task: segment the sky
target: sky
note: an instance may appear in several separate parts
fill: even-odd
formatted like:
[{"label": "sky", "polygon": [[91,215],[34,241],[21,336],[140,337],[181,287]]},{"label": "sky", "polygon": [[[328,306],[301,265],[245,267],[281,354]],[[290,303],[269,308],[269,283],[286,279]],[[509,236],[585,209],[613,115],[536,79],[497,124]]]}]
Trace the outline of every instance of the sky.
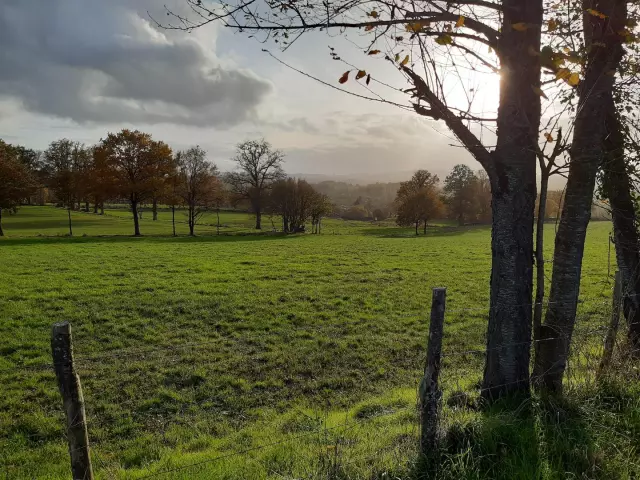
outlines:
[{"label": "sky", "polygon": [[[443,177],[457,163],[464,163],[476,170],[481,167],[459,144],[443,124],[387,104],[355,98],[293,71],[261,50],[265,48],[289,65],[334,85],[348,66],[330,59],[329,46],[383,82],[406,89],[405,80],[386,61],[369,57],[358,47],[367,44],[355,32],[349,37],[331,37],[321,32],[304,35],[286,51],[213,24],[189,33],[157,29],[149,17],[166,18],[161,0],[1,0],[0,13],[0,137],[8,142],[44,150],[50,142],[64,137],[92,145],[111,132],[126,128],[144,130],[178,150],[198,144],[208,152],[208,158],[223,170],[233,169],[232,157],[236,143],[262,137],[286,154],[286,169],[290,174],[331,176],[368,181],[398,181],[409,177],[417,168],[425,168]],[[495,105],[498,79],[483,82],[482,101]],[[382,86],[384,98],[406,102],[406,97]],[[355,93],[371,95],[352,80],[344,86]],[[179,11],[185,6],[182,0],[169,0],[167,5]]]}]

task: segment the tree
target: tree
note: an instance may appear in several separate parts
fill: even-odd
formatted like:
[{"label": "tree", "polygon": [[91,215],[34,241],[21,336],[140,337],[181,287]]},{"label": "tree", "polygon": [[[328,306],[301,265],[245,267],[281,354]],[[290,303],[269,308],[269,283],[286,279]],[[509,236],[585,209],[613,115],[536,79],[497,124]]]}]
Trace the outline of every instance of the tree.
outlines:
[{"label": "tree", "polygon": [[304,231],[306,222],[312,214],[312,210],[318,194],[309,183],[304,180],[289,178],[285,180],[280,180],[274,183],[271,189],[269,203],[269,209],[274,213],[281,215],[283,223],[283,232],[288,233],[294,233]]},{"label": "tree", "polygon": [[626,0],[596,0],[589,3],[589,9],[582,12],[583,20],[586,58],[585,63],[585,75],[578,88],[578,105],[570,154],[569,172],[566,189],[566,194],[555,242],[554,258],[549,303],[544,322],[540,330],[540,340],[535,359],[534,379],[541,389],[551,392],[560,392],[575,323],[586,232],[589,221],[597,171],[605,152],[606,118],[613,105],[614,75],[624,55],[623,43],[627,17]]},{"label": "tree", "polygon": [[4,236],[4,232],[2,226],[2,216],[3,210],[9,209],[14,210],[19,206],[24,199],[29,197],[36,188],[37,183],[29,170],[18,158],[14,151],[4,142],[0,141],[0,236]]},{"label": "tree", "polygon": [[177,193],[187,207],[189,232],[191,236],[195,235],[195,226],[205,211],[214,206],[219,204],[223,191],[222,185],[219,180],[217,166],[208,162],[206,158],[206,153],[201,147],[197,146],[181,152],[176,155],[178,170],[178,176]]},{"label": "tree", "polygon": [[[311,0],[301,8],[285,0],[250,2],[232,0],[215,9],[198,0],[186,0],[195,16],[188,18],[168,10],[169,18],[178,19],[178,25],[169,23],[164,27],[190,31],[216,21],[230,28],[280,42],[285,48],[300,34],[314,30],[359,31],[371,37],[364,50],[369,56],[382,58],[400,71],[411,86],[405,90],[410,97],[407,107],[419,114],[444,123],[487,172],[492,186],[492,253],[490,309],[487,340],[487,352],[483,382],[483,395],[489,399],[514,391],[528,392],[532,310],[525,306],[531,303],[533,280],[533,226],[536,191],[536,157],[541,110],[541,47],[543,0],[504,0],[500,2],[476,0],[412,2],[394,1],[342,1],[330,3]],[[501,71],[500,103],[497,110],[495,148],[489,150],[468,126],[468,121],[482,122],[487,119],[469,113],[472,107],[459,109],[447,101],[448,84],[445,73],[450,64],[459,62],[434,61],[434,55],[452,55],[456,51],[471,68],[494,72]],[[357,82],[371,82],[371,74],[351,66],[340,78],[340,83],[346,83],[354,70]],[[342,61],[342,57],[332,49],[333,60]],[[386,101],[380,97],[365,97],[372,101]]]},{"label": "tree", "polygon": [[475,217],[475,213],[478,208],[476,204],[476,196],[478,179],[472,170],[467,166],[463,164],[459,164],[454,166],[453,170],[445,179],[443,190],[448,208],[452,216],[457,220],[459,225],[464,225],[465,221]]},{"label": "tree", "polygon": [[491,188],[489,178],[484,170],[478,170],[476,173],[476,177],[474,193],[474,201],[476,210],[477,220],[483,223],[489,223],[491,220]]},{"label": "tree", "polygon": [[334,207],[329,198],[326,194],[323,194],[316,191],[316,193],[313,198],[310,212],[312,224],[312,233],[319,234],[321,233],[321,223],[323,218],[333,213]]},{"label": "tree", "polygon": [[418,235],[418,227],[422,222],[424,232],[426,235],[427,222],[441,214],[443,207],[436,188],[439,181],[438,177],[425,170],[418,170],[409,181],[401,183],[396,197],[397,213],[396,221],[398,225],[403,226],[415,225],[415,234]]},{"label": "tree", "polygon": [[138,211],[140,204],[151,198],[160,180],[171,174],[173,166],[172,153],[170,147],[163,142],[153,140],[151,135],[135,130],[124,129],[117,134],[109,133],[106,138],[101,141],[98,147],[99,151],[98,155],[104,156],[108,173],[114,177],[116,191],[122,196],[127,198],[130,204],[134,222],[134,235],[139,236],[140,232]]},{"label": "tree", "polygon": [[225,182],[230,186],[232,194],[238,199],[244,199],[248,200],[256,217],[255,229],[261,229],[261,217],[268,191],[275,182],[285,178],[285,174],[282,168],[284,157],[283,153],[277,150],[273,150],[269,143],[263,139],[243,142],[237,145],[235,158],[231,159],[239,166],[237,171],[228,173],[224,178]]},{"label": "tree", "polygon": [[85,175],[91,162],[92,156],[91,150],[80,143],[66,139],[52,142],[44,153],[45,160],[50,176],[48,182],[49,186],[54,192],[60,204],[67,209],[69,236],[73,235],[71,211],[76,208],[86,191],[87,185]]}]

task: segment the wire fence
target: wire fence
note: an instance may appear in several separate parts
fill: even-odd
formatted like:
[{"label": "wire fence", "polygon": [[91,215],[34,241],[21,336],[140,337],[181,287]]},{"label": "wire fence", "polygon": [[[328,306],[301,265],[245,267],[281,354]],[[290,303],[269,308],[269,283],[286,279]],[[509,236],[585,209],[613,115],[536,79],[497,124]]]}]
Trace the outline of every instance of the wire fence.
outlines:
[{"label": "wire fence", "polygon": [[[345,422],[318,421],[301,433],[279,433],[275,440],[256,442],[232,448],[224,444],[213,449],[214,453],[193,456],[194,460],[159,459],[136,478],[171,477],[179,472],[194,471],[236,459],[256,463],[257,467],[275,478],[289,478],[294,466],[265,465],[261,458],[250,458],[260,452],[301,448],[314,459],[304,465],[311,471],[298,478],[318,478],[332,469],[347,469],[357,464],[366,463],[381,456],[385,452],[392,452],[405,460],[412,450],[404,447],[401,452],[395,452],[396,444],[375,442],[360,448],[356,432],[370,432],[371,425],[386,419],[397,419],[414,447],[418,437],[416,403],[405,400],[401,405],[388,405],[364,416],[358,416],[357,409],[363,403],[355,403],[344,409]],[[94,409],[94,401],[99,395],[113,396],[113,392],[100,392],[92,390],[91,376],[97,369],[101,371],[112,369],[113,373],[122,374],[122,362],[147,361],[153,364],[173,358],[184,359],[184,352],[190,350],[197,353],[202,349],[213,348],[230,339],[247,342],[264,339],[265,332],[251,332],[236,336],[219,335],[209,340],[161,345],[131,346],[75,357],[77,372],[88,377],[85,399],[88,416],[87,423],[95,468],[103,478],[121,477],[127,470],[113,445],[110,430],[121,430],[122,412],[129,410],[127,416],[138,420],[157,421],[164,433],[174,424],[189,425],[201,410],[209,411],[208,405],[213,403],[215,415],[219,416],[218,395],[191,400],[167,400],[173,407],[169,409],[141,409],[140,396],[129,400],[118,398],[114,416]],[[446,408],[472,408],[483,393],[489,390],[480,384],[482,359],[489,351],[518,347],[532,347],[543,342],[562,340],[567,337],[556,336],[525,342],[499,344],[488,348],[455,348],[456,342],[446,341],[441,355],[443,364],[441,389]],[[572,339],[571,352],[565,373],[565,384],[572,388],[596,383],[595,374],[601,355],[604,337],[607,332],[606,324],[611,313],[611,303],[598,299],[590,304],[598,308],[587,317],[578,318],[578,325]],[[15,437],[32,443],[32,447],[51,442],[62,444],[67,440],[65,432],[61,435],[21,432],[14,432]],[[0,370],[4,374],[55,369],[63,364],[52,362],[18,365]],[[471,313],[490,314],[490,307],[447,309],[446,316],[451,319]],[[398,319],[425,320],[425,335],[427,313],[394,316]],[[318,334],[322,326],[296,328],[295,333]],[[464,340],[486,346],[486,335]],[[229,437],[231,442],[251,422],[240,422],[242,426]],[[521,381],[492,385],[491,389],[518,385]],[[316,411],[316,420],[329,416],[329,409]],[[525,381],[534,383],[547,372],[534,375]],[[11,478],[11,466],[6,464],[7,478]],[[60,449],[60,454],[66,457],[71,453]],[[133,423],[144,430],[146,423]],[[454,324],[445,323],[445,332]],[[533,308],[533,303],[518,306]],[[367,338],[367,331],[362,331],[360,336]],[[413,366],[418,371],[423,366],[418,364]],[[206,432],[204,436],[215,437]]]}]

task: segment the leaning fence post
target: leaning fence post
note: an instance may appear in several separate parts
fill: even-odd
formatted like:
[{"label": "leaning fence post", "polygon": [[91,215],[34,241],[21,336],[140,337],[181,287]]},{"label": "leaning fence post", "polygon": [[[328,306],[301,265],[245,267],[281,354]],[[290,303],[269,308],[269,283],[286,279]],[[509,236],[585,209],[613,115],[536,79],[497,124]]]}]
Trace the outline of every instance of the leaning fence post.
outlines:
[{"label": "leaning fence post", "polygon": [[446,295],[446,288],[433,288],[427,352],[427,359],[424,376],[421,382],[419,395],[420,399],[421,442],[421,452],[425,455],[436,448],[439,409],[442,393],[439,389],[438,380],[440,369],[441,346],[442,342]]},{"label": "leaning fence post", "polygon": [[53,324],[51,345],[52,349],[53,362],[60,393],[63,399],[63,406],[65,413],[67,428],[66,432],[68,441],[71,460],[72,480],[93,480],[93,475],[89,452],[89,446],[83,395],[79,377],[74,368],[71,327],[68,322]]},{"label": "leaning fence post", "polygon": [[615,272],[615,279],[612,303],[612,314],[605,339],[602,357],[600,363],[597,373],[597,378],[600,378],[605,372],[608,367],[612,357],[619,324],[621,303],[622,301],[622,284],[620,271],[619,270]]}]

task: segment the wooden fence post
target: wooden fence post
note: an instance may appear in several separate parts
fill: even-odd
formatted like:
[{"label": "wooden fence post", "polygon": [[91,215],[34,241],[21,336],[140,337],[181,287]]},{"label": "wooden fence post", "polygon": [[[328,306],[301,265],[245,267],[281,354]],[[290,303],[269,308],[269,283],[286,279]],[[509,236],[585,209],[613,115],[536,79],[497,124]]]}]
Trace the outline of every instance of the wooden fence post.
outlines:
[{"label": "wooden fence post", "polygon": [[426,363],[424,376],[421,382],[419,395],[420,399],[421,443],[421,451],[425,456],[436,448],[439,410],[442,393],[439,389],[438,382],[440,370],[441,347],[443,334],[446,294],[446,288],[434,288],[432,292],[432,300]]},{"label": "wooden fence post", "polygon": [[620,271],[616,271],[612,303],[612,313],[605,340],[602,357],[599,366],[596,377],[599,379],[605,372],[608,367],[612,357],[619,324],[621,304],[622,302],[622,284]]},{"label": "wooden fence post", "polygon": [[67,427],[67,436],[71,460],[72,480],[93,480],[93,476],[89,450],[89,445],[83,396],[79,377],[74,368],[71,327],[68,322],[53,324],[51,345],[52,349],[53,362],[60,393],[63,399],[63,407],[65,412]]}]

